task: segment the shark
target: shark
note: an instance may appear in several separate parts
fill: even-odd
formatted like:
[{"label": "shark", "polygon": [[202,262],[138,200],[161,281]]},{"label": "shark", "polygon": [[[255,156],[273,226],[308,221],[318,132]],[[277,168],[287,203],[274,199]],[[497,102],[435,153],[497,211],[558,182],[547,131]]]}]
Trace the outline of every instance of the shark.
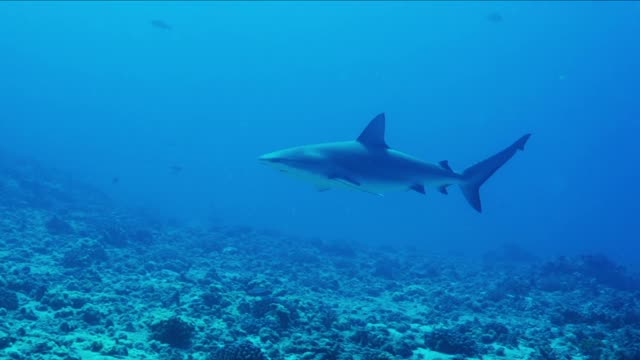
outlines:
[{"label": "shark", "polygon": [[499,169],[519,151],[523,150],[531,134],[527,133],[499,152],[469,167],[461,172],[455,172],[446,160],[435,163],[429,163],[389,147],[385,139],[386,116],[382,113],[374,117],[355,140],[297,146],[267,153],[259,157],[259,161],[282,172],[314,184],[319,191],[325,191],[334,188],[344,188],[379,195],[392,191],[405,190],[415,191],[420,194],[426,194],[426,188],[432,188],[443,194],[448,194],[448,186],[457,185],[471,207],[481,213],[482,207],[480,196],[480,187]]}]

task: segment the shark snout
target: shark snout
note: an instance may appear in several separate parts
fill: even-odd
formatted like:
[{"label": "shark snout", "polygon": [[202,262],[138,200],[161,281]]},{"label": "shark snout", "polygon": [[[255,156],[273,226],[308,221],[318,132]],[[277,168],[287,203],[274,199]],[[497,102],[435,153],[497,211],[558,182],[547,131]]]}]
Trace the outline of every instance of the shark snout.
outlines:
[{"label": "shark snout", "polygon": [[282,158],[277,156],[273,153],[267,153],[269,154],[265,154],[259,157],[258,160],[263,163],[268,164],[278,163],[282,162]]}]

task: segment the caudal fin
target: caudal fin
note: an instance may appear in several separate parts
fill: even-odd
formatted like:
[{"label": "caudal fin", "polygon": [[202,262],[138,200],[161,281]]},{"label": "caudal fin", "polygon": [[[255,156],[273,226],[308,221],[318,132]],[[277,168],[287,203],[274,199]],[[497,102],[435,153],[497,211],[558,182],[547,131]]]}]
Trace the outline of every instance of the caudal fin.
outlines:
[{"label": "caudal fin", "polygon": [[466,169],[462,174],[465,180],[460,186],[464,196],[470,205],[480,213],[482,209],[479,191],[482,184],[510,159],[519,150],[524,150],[524,147],[531,134],[526,134],[519,139],[507,148],[492,156]]}]

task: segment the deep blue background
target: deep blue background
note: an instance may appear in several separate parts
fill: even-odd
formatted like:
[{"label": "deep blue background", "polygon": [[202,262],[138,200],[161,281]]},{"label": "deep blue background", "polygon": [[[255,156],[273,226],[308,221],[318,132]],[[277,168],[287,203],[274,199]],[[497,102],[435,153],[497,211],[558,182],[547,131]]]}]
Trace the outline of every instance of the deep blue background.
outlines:
[{"label": "deep blue background", "polygon": [[[0,7],[0,140],[3,148],[31,156],[102,188],[126,206],[141,207],[194,222],[206,219],[270,227],[301,235],[379,243],[408,243],[439,251],[480,251],[511,241],[542,253],[576,253],[601,250],[628,263],[638,262],[639,166],[636,146],[640,117],[640,5],[634,2],[614,3],[475,3],[427,2],[319,3],[151,3],[3,3]],[[389,145],[431,162],[447,159],[458,171],[506,146],[526,132],[534,133],[527,147],[481,189],[485,213],[475,214],[455,188],[447,198],[433,191],[425,198],[413,192],[388,194],[383,198],[341,190],[317,193],[312,186],[263,167],[255,160],[260,154],[293,145],[355,138],[374,114],[387,112]],[[171,32],[152,27],[151,19],[162,19],[173,26]],[[171,175],[171,165],[183,166],[183,173]],[[492,22],[487,15],[498,12],[504,20]],[[110,183],[116,175],[121,183]]]}]

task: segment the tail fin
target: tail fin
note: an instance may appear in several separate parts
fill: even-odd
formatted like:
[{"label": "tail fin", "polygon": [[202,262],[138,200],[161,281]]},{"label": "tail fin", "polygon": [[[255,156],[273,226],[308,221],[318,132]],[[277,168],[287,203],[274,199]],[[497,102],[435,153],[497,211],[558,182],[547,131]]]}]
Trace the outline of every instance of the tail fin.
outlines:
[{"label": "tail fin", "polygon": [[498,153],[466,169],[463,174],[465,182],[459,185],[463,194],[470,205],[480,213],[482,210],[479,191],[481,185],[512,157],[519,150],[524,150],[524,146],[531,135],[527,133],[511,145]]}]

